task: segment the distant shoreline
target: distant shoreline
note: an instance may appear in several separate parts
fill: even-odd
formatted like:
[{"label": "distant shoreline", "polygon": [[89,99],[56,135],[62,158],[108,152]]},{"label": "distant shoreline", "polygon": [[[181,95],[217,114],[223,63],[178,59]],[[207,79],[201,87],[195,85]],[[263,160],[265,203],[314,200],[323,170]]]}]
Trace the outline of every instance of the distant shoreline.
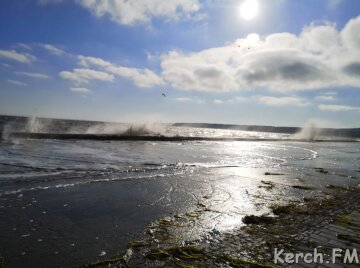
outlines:
[{"label": "distant shoreline", "polygon": [[37,133],[17,132],[9,134],[9,138],[32,139],[47,139],[70,140],[85,140],[112,141],[110,140],[119,141],[156,141],[173,142],[196,141],[217,141],[221,142],[244,141],[269,141],[274,142],[278,141],[283,142],[289,141],[302,142],[358,142],[357,140],[347,139],[328,140],[324,139],[315,140],[299,139],[269,139],[241,138],[208,137],[200,137],[178,136],[146,135],[125,135],[103,134],[68,134],[46,133]]},{"label": "distant shoreline", "polygon": [[[273,126],[251,125],[223,124],[212,123],[158,123],[175,127],[207,128],[215,129],[234,130],[260,132],[273,133],[294,134],[298,133],[304,128],[296,127]],[[330,136],[344,138],[360,138],[360,128],[316,128],[315,126],[317,134],[324,136]],[[78,123],[85,124],[89,126],[100,125],[112,124],[117,125],[117,124],[122,125],[127,124],[132,125],[129,123],[118,123],[114,122],[94,121],[85,120],[63,119],[54,119],[48,118],[36,117],[36,119],[44,122],[45,123],[51,123],[60,125],[66,123]],[[0,133],[7,123],[14,122],[22,124],[26,124],[31,117],[20,116],[0,115]],[[142,125],[140,124],[133,124],[136,125]]]}]

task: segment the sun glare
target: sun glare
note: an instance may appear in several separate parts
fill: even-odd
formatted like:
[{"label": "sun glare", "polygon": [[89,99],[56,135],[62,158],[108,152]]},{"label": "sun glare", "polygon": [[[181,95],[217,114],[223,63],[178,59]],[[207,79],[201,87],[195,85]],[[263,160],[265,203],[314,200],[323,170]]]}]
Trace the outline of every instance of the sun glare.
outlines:
[{"label": "sun glare", "polygon": [[257,0],[246,0],[241,4],[240,9],[240,14],[243,19],[248,20],[253,19],[258,13],[259,6]]}]

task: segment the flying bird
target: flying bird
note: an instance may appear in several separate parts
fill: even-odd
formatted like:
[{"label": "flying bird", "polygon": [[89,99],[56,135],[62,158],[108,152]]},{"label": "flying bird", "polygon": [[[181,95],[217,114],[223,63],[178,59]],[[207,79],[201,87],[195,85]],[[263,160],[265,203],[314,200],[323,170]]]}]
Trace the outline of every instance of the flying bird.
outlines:
[{"label": "flying bird", "polygon": [[161,94],[163,95],[161,96],[166,97],[166,94],[164,93]]}]

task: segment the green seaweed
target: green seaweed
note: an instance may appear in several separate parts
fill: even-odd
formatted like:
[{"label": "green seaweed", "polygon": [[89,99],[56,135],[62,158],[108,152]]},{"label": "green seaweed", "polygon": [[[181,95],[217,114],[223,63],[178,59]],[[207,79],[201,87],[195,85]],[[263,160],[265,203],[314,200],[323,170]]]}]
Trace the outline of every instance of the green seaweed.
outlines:
[{"label": "green seaweed", "polygon": [[353,218],[351,214],[346,214],[340,213],[335,217],[334,224],[340,226],[342,226],[346,228],[349,228],[355,231],[359,232],[360,230],[360,225],[356,223],[353,222]]},{"label": "green seaweed", "polygon": [[188,245],[186,246],[176,246],[164,248],[160,248],[152,249],[144,256],[147,258],[153,260],[165,260],[169,258],[175,258],[181,260],[203,260],[206,255],[203,249],[198,247],[194,245]]},{"label": "green seaweed", "polygon": [[273,214],[277,215],[286,214],[305,214],[306,212],[306,210],[305,209],[295,205],[296,204],[290,204],[286,205],[274,205],[270,206],[271,210],[272,210]]},{"label": "green seaweed", "polygon": [[335,219],[334,223],[337,225],[341,226],[345,226],[345,227],[350,223],[351,223],[353,219],[351,215],[349,214],[344,214],[340,213],[342,214],[338,214]]},{"label": "green seaweed", "polygon": [[173,262],[177,267],[184,268],[198,268],[201,266],[195,266],[191,264],[185,263],[182,261],[176,258],[175,259],[174,257]]}]

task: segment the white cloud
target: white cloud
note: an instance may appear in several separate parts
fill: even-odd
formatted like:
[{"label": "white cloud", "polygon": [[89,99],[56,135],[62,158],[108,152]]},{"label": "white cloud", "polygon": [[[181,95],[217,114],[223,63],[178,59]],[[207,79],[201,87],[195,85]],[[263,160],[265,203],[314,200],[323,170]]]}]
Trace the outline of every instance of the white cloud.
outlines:
[{"label": "white cloud", "polygon": [[334,96],[332,95],[318,95],[320,96],[316,96],[315,99],[321,101],[331,101],[335,100]]},{"label": "white cloud", "polygon": [[214,101],[213,99],[214,104],[216,104],[220,105],[224,103],[224,101],[219,99],[215,99]]},{"label": "white cloud", "polygon": [[9,83],[19,86],[25,86],[28,84],[15,80],[9,80],[11,79],[7,80]]},{"label": "white cloud", "polygon": [[169,98],[169,100],[171,100],[183,103],[193,103],[197,104],[201,105],[199,104],[204,104],[205,102],[204,100],[198,97],[177,97],[175,98]]},{"label": "white cloud", "polygon": [[102,71],[128,79],[134,82],[134,84],[140,87],[147,88],[160,85],[164,85],[164,82],[161,77],[154,72],[148,69],[130,68],[116,65],[108,61],[104,60],[100,58],[83,56],[84,55],[78,55],[79,65],[86,67],[94,66],[95,67],[101,68]]},{"label": "white cloud", "polygon": [[152,87],[158,85],[163,85],[164,83],[161,77],[160,77],[155,73],[152,71],[148,69],[142,69],[123,67],[114,66],[110,66],[105,68],[107,71],[116,75],[132,80],[135,84],[136,85],[140,87],[147,88]]},{"label": "white cloud", "polygon": [[172,99],[179,102],[190,102],[193,100],[191,98],[187,97],[180,97]]},{"label": "white cloud", "polygon": [[6,68],[10,68],[12,66],[6,63],[1,63],[2,66]]},{"label": "white cloud", "polygon": [[358,54],[357,56],[359,56],[360,48],[360,16],[358,17],[350,20],[344,28],[341,34],[342,39],[348,49],[352,50]]},{"label": "white cloud", "polygon": [[326,23],[322,25],[311,25],[305,28],[298,36],[290,33],[278,33],[263,37],[253,34],[220,47],[206,49],[198,52],[184,53],[177,51],[171,51],[161,56],[162,77],[174,87],[183,90],[192,90],[212,92],[219,92],[249,90],[257,88],[263,88],[285,92],[299,90],[307,90],[340,87],[360,87],[360,16],[348,22],[342,31],[338,31],[334,24]]},{"label": "white cloud", "polygon": [[175,20],[191,18],[195,16],[200,9],[200,5],[198,0],[173,0],[169,1],[157,0],[133,0],[129,1],[125,0],[76,0],[79,4],[90,11],[94,15],[97,17],[110,17],[111,20],[123,25],[146,24],[150,23],[153,17],[161,17],[170,20]]},{"label": "white cloud", "polygon": [[75,68],[77,69],[72,69],[74,70],[70,72],[68,71],[63,71],[58,74],[61,78],[74,81],[77,84],[87,83],[91,80],[96,80],[112,82],[114,80],[114,76],[111,74],[105,72],[82,68]]},{"label": "white cloud", "polygon": [[53,45],[49,44],[41,44],[42,47],[47,50],[51,53],[55,55],[60,56],[66,53],[65,52],[65,51]]},{"label": "white cloud", "polygon": [[111,66],[112,65],[111,63],[100,58],[93,57],[89,57],[81,55],[78,56],[79,64],[80,65],[86,67],[88,67],[92,65],[103,67]]},{"label": "white cloud", "polygon": [[18,42],[17,47],[28,50],[32,50],[31,46],[23,43],[19,43]]},{"label": "white cloud", "polygon": [[36,57],[28,53],[21,53],[17,52],[14,50],[0,50],[0,58],[4,58],[15,61],[23,63],[30,63],[36,60]]},{"label": "white cloud", "polygon": [[20,75],[26,76],[31,78],[42,79],[48,79],[51,77],[45,74],[38,73],[22,72],[15,72],[15,74]]},{"label": "white cloud", "polygon": [[341,112],[342,111],[355,111],[360,112],[360,107],[349,106],[341,105],[320,105],[318,106],[320,110],[325,111]]},{"label": "white cloud", "polygon": [[71,87],[69,90],[73,92],[80,93],[89,93],[92,92],[88,89],[83,87]]},{"label": "white cloud", "polygon": [[284,106],[299,106],[301,107],[309,105],[311,103],[309,103],[305,100],[301,98],[295,97],[278,97],[264,96],[260,96],[258,99],[259,102],[268,106],[273,106],[277,107]]}]

